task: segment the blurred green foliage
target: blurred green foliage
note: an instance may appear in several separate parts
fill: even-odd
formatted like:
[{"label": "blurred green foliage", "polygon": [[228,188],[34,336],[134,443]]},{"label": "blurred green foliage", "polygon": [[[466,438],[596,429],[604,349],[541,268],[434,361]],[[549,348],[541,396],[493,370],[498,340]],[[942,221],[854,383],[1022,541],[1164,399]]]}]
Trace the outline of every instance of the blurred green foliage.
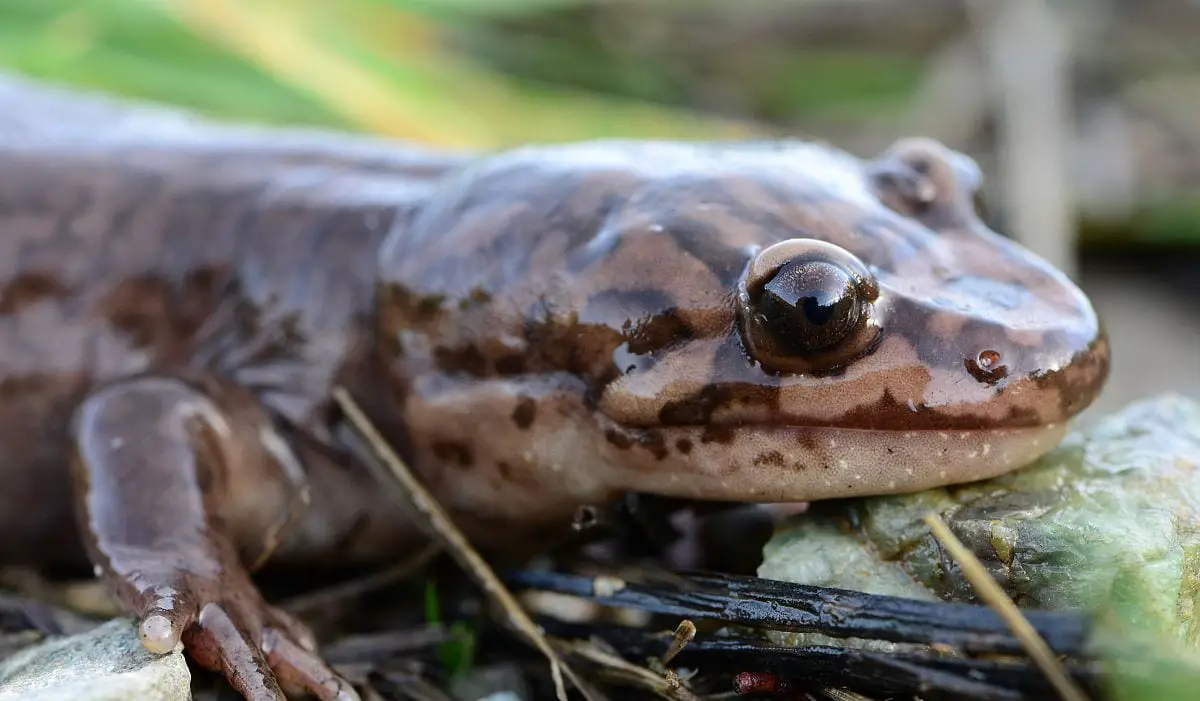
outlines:
[{"label": "blurred green foliage", "polygon": [[197,0],[1,0],[0,5],[0,66],[52,81],[190,107],[215,116],[357,129],[445,144],[483,146],[595,136],[727,136],[753,133],[758,127],[629,98],[606,95],[495,71],[453,40],[453,29],[570,4],[567,0],[286,0],[237,2]]},{"label": "blurred green foliage", "polygon": [[160,5],[136,0],[91,0],[83,2],[48,0],[0,0],[0,62],[7,68],[48,80],[192,107],[214,115],[251,118],[278,123],[294,122],[343,126],[340,119],[318,100],[283,84],[263,70],[198,36]]},{"label": "blurred green foliage", "polygon": [[52,81],[189,107],[215,116],[355,129],[448,145],[489,146],[607,136],[713,138],[773,133],[799,115],[847,116],[880,113],[909,96],[920,78],[921,56],[840,46],[812,46],[742,37],[684,41],[695,25],[720,28],[723,17],[750,18],[774,6],[764,0],[648,0],[644,3],[581,0],[0,0],[0,66]]},{"label": "blurred green foliage", "polygon": [[[729,138],[777,135],[858,136],[910,105],[926,73],[931,54],[961,28],[919,3],[878,30],[862,16],[823,17],[827,25],[807,26],[800,16],[816,5],[808,0],[0,0],[0,67],[55,82],[188,107],[216,117],[356,130],[451,147],[491,148],[535,141],[560,141],[602,137]],[[1080,228],[1085,241],[1115,245],[1195,242],[1200,231],[1191,192],[1144,192],[1135,213],[1116,221],[1085,221]]]}]

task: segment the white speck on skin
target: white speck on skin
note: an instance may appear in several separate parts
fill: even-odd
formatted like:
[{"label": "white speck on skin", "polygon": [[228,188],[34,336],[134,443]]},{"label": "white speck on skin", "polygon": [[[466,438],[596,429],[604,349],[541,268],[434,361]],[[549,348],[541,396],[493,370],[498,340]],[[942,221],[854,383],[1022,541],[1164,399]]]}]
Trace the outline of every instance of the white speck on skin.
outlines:
[{"label": "white speck on skin", "polygon": [[847,466],[847,462],[843,459],[839,459],[838,462],[838,467],[844,470]]},{"label": "white speck on skin", "polygon": [[989,454],[991,449],[991,448],[990,444],[985,443],[982,447],[982,454],[985,456]]},{"label": "white speck on skin", "polygon": [[890,480],[887,484],[887,488],[890,490],[896,488],[897,484],[895,480]]},{"label": "white speck on skin", "polygon": [[830,440],[829,438],[829,447],[832,448],[836,448],[837,444],[835,440],[831,438]]},{"label": "white speck on skin", "polygon": [[115,437],[110,440],[110,450],[115,451],[120,450],[125,444],[125,440],[120,437]]},{"label": "white speck on skin", "polygon": [[965,440],[970,437],[970,433],[968,432],[963,432],[959,434],[960,441],[961,440]]},{"label": "white speck on skin", "polygon": [[950,435],[944,432],[939,432],[938,437],[943,440],[948,440]]},{"label": "white speck on skin", "polygon": [[970,451],[972,452],[968,453],[968,458],[973,459],[979,456],[979,451]]},{"label": "white speck on skin", "polygon": [[939,479],[944,479],[947,475],[947,473],[945,469],[944,469],[939,472]]},{"label": "white speck on skin", "polygon": [[653,224],[649,226],[649,231],[653,233],[663,233],[664,227],[660,224]]},{"label": "white speck on skin", "polygon": [[911,467],[907,467],[905,470],[908,475],[911,476],[914,474],[914,469]]},{"label": "white speck on skin", "polygon": [[860,482],[863,478],[864,477],[860,474],[859,474],[854,475],[854,476],[856,480],[860,480]]}]

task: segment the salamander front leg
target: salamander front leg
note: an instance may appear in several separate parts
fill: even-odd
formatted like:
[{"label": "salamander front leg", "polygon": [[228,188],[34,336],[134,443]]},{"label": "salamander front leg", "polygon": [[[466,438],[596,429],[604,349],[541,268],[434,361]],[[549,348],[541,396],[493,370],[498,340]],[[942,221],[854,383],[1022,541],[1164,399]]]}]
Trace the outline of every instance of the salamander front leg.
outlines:
[{"label": "salamander front leg", "polygon": [[151,653],[164,654],[180,643],[200,665],[222,674],[238,692],[251,701],[284,700],[280,682],[325,699],[358,699],[354,691],[318,658],[311,633],[302,625],[266,604],[245,565],[268,551],[304,492],[304,476],[291,454],[277,438],[264,411],[246,392],[216,379],[191,382],[169,377],[136,377],[96,390],[79,405],[73,426],[76,507],[92,561],[120,602],[138,618],[141,641]]}]

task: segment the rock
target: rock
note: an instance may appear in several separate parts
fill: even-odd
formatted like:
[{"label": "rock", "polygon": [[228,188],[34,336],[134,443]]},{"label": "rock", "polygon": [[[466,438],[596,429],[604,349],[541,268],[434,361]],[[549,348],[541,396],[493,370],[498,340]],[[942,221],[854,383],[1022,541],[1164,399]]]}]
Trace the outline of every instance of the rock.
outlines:
[{"label": "rock", "polygon": [[[1132,404],[1087,430],[1073,432],[1057,449],[1026,469],[988,481],[907,495],[821,503],[777,533],[765,548],[760,577],[923,599],[976,602],[972,589],[921,520],[930,511],[937,512],[1020,606],[1030,608],[1082,611],[1092,615],[1112,613],[1136,629],[1173,637],[1190,649],[1200,644],[1200,627],[1195,619],[1200,597],[1200,405],[1174,394]],[[787,644],[813,644],[814,637],[788,636]]]},{"label": "rock", "polygon": [[19,652],[0,662],[0,701],[126,701],[131,698],[143,701],[191,701],[191,676],[180,648],[165,656],[152,656],[141,646],[134,624],[127,618],[113,620],[82,633],[71,636],[54,638]]}]

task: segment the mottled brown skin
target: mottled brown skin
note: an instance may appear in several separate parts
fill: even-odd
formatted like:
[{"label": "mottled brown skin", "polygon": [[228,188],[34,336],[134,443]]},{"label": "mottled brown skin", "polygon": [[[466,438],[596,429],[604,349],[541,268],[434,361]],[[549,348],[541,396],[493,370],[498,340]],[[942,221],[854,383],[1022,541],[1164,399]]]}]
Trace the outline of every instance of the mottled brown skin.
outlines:
[{"label": "mottled brown skin", "polygon": [[[49,565],[90,560],[140,624],[148,650],[168,651],[180,640],[199,663],[221,672],[248,699],[281,699],[280,683],[330,699],[355,696],[322,662],[305,628],[264,603],[247,574],[254,564],[332,566],[375,562],[409,549],[422,536],[339,440],[331,388],[345,385],[472,538],[491,551],[542,541],[580,505],[604,503],[627,491],[725,501],[776,502],[899,492],[982,478],[1020,467],[1054,446],[1069,419],[1092,401],[1108,374],[1108,345],[1088,300],[1060,272],[983,226],[970,206],[978,176],[971,162],[931,141],[905,141],[875,160],[861,161],[822,145],[787,142],[737,145],[609,142],[523,149],[471,159],[348,137],[218,127],[143,107],[123,107],[4,79],[0,84],[0,466],[5,482],[0,561]],[[833,317],[778,312],[764,295],[820,289],[845,303]]]}]

